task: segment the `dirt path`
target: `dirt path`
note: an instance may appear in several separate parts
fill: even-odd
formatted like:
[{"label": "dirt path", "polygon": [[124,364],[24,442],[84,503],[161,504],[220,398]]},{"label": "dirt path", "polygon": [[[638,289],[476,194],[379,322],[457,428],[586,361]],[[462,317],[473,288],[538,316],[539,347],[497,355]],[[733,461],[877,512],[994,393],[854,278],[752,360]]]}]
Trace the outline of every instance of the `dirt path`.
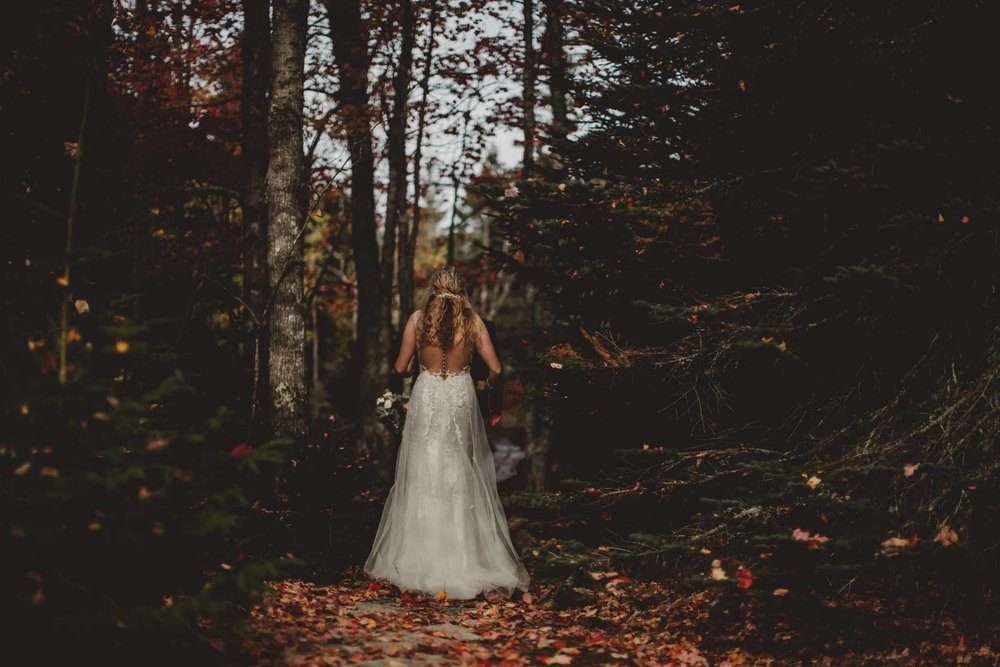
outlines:
[{"label": "dirt path", "polygon": [[662,616],[641,614],[626,589],[631,583],[626,577],[609,583],[602,593],[549,585],[536,587],[522,600],[512,601],[496,596],[489,600],[455,601],[400,595],[397,589],[378,586],[360,578],[349,577],[337,585],[322,586],[293,580],[273,583],[273,596],[253,611],[251,628],[243,639],[243,650],[263,665],[329,665],[492,664],[507,665],[540,664],[669,664],[708,665],[691,642],[682,638],[683,632],[665,632]]},{"label": "dirt path", "polygon": [[373,583],[353,569],[336,585],[319,585],[296,580],[276,581],[264,602],[253,609],[249,627],[239,639],[240,651],[252,664],[264,666],[360,665],[394,667],[409,665],[608,665],[746,667],[891,665],[999,665],[996,634],[988,628],[969,628],[944,615],[915,618],[861,597],[844,602],[845,606],[855,608],[879,646],[863,640],[860,629],[829,636],[811,620],[758,608],[745,593],[720,590],[683,595],[654,582],[639,582],[613,572],[590,572],[596,581],[589,587],[533,582],[530,594],[514,601],[501,597],[468,601],[416,597]]}]

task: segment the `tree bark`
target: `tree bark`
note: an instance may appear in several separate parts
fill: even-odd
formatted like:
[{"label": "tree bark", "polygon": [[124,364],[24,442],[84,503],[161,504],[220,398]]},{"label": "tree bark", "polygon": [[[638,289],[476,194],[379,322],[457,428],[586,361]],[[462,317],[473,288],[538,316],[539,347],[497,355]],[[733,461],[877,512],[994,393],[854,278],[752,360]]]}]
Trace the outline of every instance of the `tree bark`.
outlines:
[{"label": "tree bark", "polygon": [[374,163],[368,87],[369,67],[366,33],[362,20],[359,0],[326,0],[335,60],[339,73],[340,82],[338,96],[352,164],[351,201],[351,237],[358,288],[357,331],[360,365],[360,417],[364,446],[378,455],[385,439],[375,413],[375,401],[388,382],[388,362],[381,324],[379,252],[376,233],[374,186]]},{"label": "tree bark", "polygon": [[[392,323],[393,281],[395,276],[397,245],[397,230],[405,226],[407,185],[406,128],[409,110],[408,105],[408,90],[410,85],[414,43],[414,12],[411,0],[400,0],[401,37],[399,57],[393,83],[393,103],[387,131],[388,165],[387,205],[381,262],[382,315],[383,339],[390,346],[394,340]],[[409,312],[402,311],[400,318],[401,323],[408,317]],[[390,358],[394,350],[386,348],[386,360]]]},{"label": "tree bark", "polygon": [[525,489],[531,491],[544,491],[547,485],[549,453],[550,449],[549,426],[547,422],[545,411],[540,405],[541,398],[535,398],[528,401],[525,407],[526,434]]},{"label": "tree bark", "polygon": [[454,265],[456,257],[456,229],[459,200],[460,172],[461,161],[464,159],[467,143],[470,115],[466,113],[463,128],[462,139],[458,156],[452,167],[452,188],[453,198],[447,240],[447,265]]},{"label": "tree bark", "polygon": [[544,0],[546,18],[545,53],[549,77],[550,102],[553,120],[551,130],[553,142],[557,145],[566,139],[570,129],[568,118],[567,96],[568,88],[566,73],[566,58],[564,50],[564,37],[563,28],[564,0]]},{"label": "tree bark", "polygon": [[522,97],[522,127],[524,139],[522,178],[530,178],[534,171],[535,163],[534,152],[535,132],[535,107],[536,103],[535,80],[534,21],[534,5],[533,0],[523,0],[523,27],[524,57],[522,75],[523,92]]},{"label": "tree bark", "polygon": [[306,185],[303,181],[304,167],[303,141],[304,67],[309,0],[275,0],[273,20],[273,60],[269,124],[269,162],[266,174],[266,202],[268,217],[268,274],[272,293],[270,298],[268,371],[270,383],[271,428],[275,436],[292,436],[304,434],[307,429],[307,392],[303,271],[303,262],[299,231],[306,214]]},{"label": "tree bark", "polygon": [[77,137],[66,227],[64,270],[61,281],[63,293],[58,351],[58,380],[61,385],[66,385],[68,377],[68,350],[70,303],[72,296],[71,274],[73,254],[73,233],[79,207],[79,195],[84,144],[91,104],[91,82],[90,75],[84,84],[82,110]]},{"label": "tree bark", "polygon": [[429,33],[421,79],[421,99],[418,112],[416,144],[414,153],[413,182],[413,202],[410,220],[402,219],[399,229],[399,255],[398,278],[400,301],[400,312],[405,316],[415,310],[414,268],[416,246],[421,215],[420,201],[421,193],[421,177],[422,147],[430,82],[438,16],[438,6],[436,0],[430,0]]},{"label": "tree bark", "polygon": [[243,0],[244,30],[242,41],[242,59],[243,63],[241,101],[242,129],[242,155],[245,171],[242,199],[243,251],[243,299],[251,311],[250,334],[244,354],[245,366],[249,371],[246,394],[251,416],[260,415],[267,420],[266,412],[259,409],[260,399],[268,395],[266,378],[267,358],[267,331],[260,321],[267,298],[268,274],[267,254],[268,240],[265,192],[268,167],[268,92],[271,76],[271,53],[269,3],[265,0]]}]

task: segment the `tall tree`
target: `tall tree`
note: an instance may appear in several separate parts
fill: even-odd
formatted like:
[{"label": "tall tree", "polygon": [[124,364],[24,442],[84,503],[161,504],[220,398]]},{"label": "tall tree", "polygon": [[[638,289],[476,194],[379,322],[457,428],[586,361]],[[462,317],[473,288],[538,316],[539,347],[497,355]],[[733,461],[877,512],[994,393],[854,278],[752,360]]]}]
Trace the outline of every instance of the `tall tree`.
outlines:
[{"label": "tall tree", "polygon": [[534,146],[536,129],[535,124],[535,106],[536,102],[535,79],[536,74],[534,42],[534,5],[533,0],[523,0],[523,43],[524,53],[522,75],[523,92],[522,97],[522,127],[524,138],[523,161],[523,178],[530,178],[534,170],[535,163]]},{"label": "tall tree", "polygon": [[363,441],[369,448],[379,449],[382,438],[374,408],[375,400],[388,381],[388,365],[382,333],[379,253],[376,232],[374,185],[374,162],[368,85],[370,62],[365,25],[362,20],[360,0],[326,0],[326,5],[335,60],[339,73],[338,101],[351,159],[351,235],[358,289],[357,334],[360,362],[360,410]]},{"label": "tall tree", "polygon": [[463,125],[462,138],[458,154],[452,166],[452,191],[453,195],[447,240],[447,265],[454,265],[456,257],[456,230],[459,202],[459,192],[462,174],[461,166],[465,157],[469,132],[470,114],[466,113]]},{"label": "tall tree", "polygon": [[270,298],[268,366],[272,431],[277,435],[297,435],[306,432],[307,423],[303,265],[300,228],[306,215],[306,197],[303,143],[304,66],[309,2],[305,0],[275,0],[273,20],[273,60],[269,126],[269,162],[266,174],[266,201],[268,216],[268,271],[272,294]]},{"label": "tall tree", "polygon": [[[255,402],[263,393],[267,385],[264,376],[267,362],[263,355],[266,350],[266,331],[257,319],[264,310],[268,280],[267,257],[267,209],[264,196],[268,166],[268,91],[271,75],[271,56],[269,3],[265,0],[243,0],[244,29],[242,41],[242,58],[243,62],[241,98],[242,132],[242,149],[245,171],[242,201],[243,243],[243,299],[251,311],[253,334],[245,354],[246,365],[250,370],[248,381],[248,401]],[[252,414],[256,406],[251,405]]]},{"label": "tall tree", "polygon": [[[534,147],[536,132],[536,121],[535,116],[536,94],[535,88],[536,72],[534,41],[534,0],[523,0],[523,43],[524,53],[522,69],[522,125],[524,140],[522,178],[530,179],[535,171],[535,158]],[[527,444],[526,448],[527,460],[525,483],[527,489],[536,491],[545,489],[550,446],[545,411],[539,400],[529,400],[526,409]],[[529,305],[529,323],[534,327],[537,296],[538,292],[532,286],[527,290],[526,299]],[[526,217],[522,222],[527,223]]]},{"label": "tall tree", "polygon": [[403,219],[399,228],[399,255],[398,278],[400,301],[400,311],[403,315],[413,312],[415,300],[414,277],[414,266],[415,252],[421,214],[420,200],[421,196],[421,171],[423,139],[426,123],[429,88],[432,71],[436,32],[439,14],[438,3],[434,0],[430,0],[427,43],[424,53],[424,59],[420,85],[421,89],[421,98],[418,109],[416,140],[414,153],[413,182],[413,200],[412,211],[409,221]]},{"label": "tall tree", "polygon": [[548,84],[552,116],[551,135],[555,145],[565,140],[569,132],[567,97],[568,84],[566,70],[566,57],[564,47],[564,27],[565,9],[564,0],[544,0],[545,16],[545,39],[544,54],[548,72]]},{"label": "tall tree", "polygon": [[[397,243],[397,229],[401,227],[400,220],[406,216],[407,167],[406,148],[406,129],[409,110],[408,101],[415,37],[413,0],[400,0],[400,24],[401,34],[399,56],[393,83],[393,95],[392,108],[388,126],[388,169],[387,206],[381,263],[382,314],[383,340],[389,342],[393,340],[392,327],[393,284]],[[409,311],[401,311],[402,321],[409,315]]]}]

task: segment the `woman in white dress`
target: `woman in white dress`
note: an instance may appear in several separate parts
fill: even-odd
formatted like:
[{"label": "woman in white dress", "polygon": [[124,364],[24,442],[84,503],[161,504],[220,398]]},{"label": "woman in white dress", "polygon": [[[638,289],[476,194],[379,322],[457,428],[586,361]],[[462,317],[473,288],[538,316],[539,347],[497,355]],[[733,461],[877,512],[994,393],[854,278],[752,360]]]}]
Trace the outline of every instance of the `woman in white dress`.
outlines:
[{"label": "woman in white dress", "polygon": [[468,299],[461,274],[451,265],[433,272],[423,308],[413,313],[405,324],[400,352],[394,366],[395,373],[407,373],[415,350],[421,368],[410,394],[393,485],[388,494],[374,542],[363,570],[375,579],[385,579],[404,590],[434,595],[444,591],[451,599],[469,599],[495,590],[510,598],[515,590],[528,591],[529,576],[510,540],[505,513],[497,493],[494,463],[469,369],[474,348],[489,367],[489,377],[479,389],[489,388],[503,371],[485,326]]}]

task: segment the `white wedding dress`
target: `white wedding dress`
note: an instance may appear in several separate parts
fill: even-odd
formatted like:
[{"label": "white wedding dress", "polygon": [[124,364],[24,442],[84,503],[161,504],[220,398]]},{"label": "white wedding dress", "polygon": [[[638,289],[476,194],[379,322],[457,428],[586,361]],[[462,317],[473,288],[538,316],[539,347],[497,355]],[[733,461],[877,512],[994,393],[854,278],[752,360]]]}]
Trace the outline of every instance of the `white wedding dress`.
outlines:
[{"label": "white wedding dress", "polygon": [[443,372],[431,372],[422,363],[410,396],[394,478],[364,571],[375,579],[386,579],[403,590],[435,595],[442,591],[453,599],[467,599],[497,590],[509,598],[517,588],[527,592],[529,577],[510,540],[506,517],[497,492],[495,467],[468,364],[459,371],[449,371],[443,359]]}]

